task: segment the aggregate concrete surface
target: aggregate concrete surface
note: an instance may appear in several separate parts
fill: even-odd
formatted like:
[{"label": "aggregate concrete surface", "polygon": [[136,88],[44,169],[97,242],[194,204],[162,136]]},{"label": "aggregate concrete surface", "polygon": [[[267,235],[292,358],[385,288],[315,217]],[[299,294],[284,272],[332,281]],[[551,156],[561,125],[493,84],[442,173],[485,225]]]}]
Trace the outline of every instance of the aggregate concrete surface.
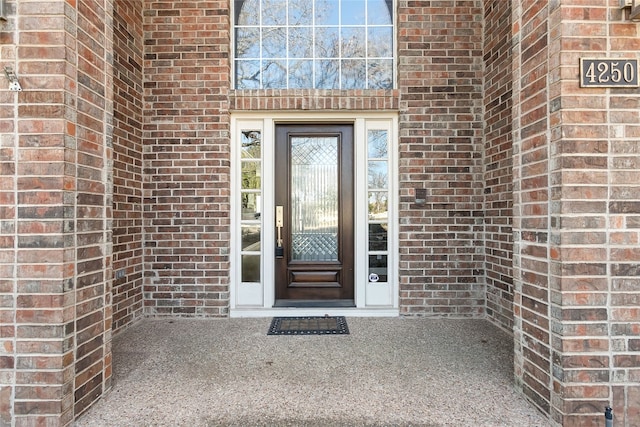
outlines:
[{"label": "aggregate concrete surface", "polygon": [[73,425],[78,427],[101,426],[401,426],[549,426],[550,422],[516,391],[513,384],[513,341],[511,336],[484,320],[401,318],[347,318],[350,335],[292,336],[267,336],[271,319],[144,319],[113,339],[113,388]]}]

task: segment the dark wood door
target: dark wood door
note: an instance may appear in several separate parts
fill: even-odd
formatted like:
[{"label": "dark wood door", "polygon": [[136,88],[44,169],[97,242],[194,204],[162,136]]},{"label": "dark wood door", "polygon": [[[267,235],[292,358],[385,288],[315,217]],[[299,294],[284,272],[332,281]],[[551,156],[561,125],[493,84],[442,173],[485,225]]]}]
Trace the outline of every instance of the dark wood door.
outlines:
[{"label": "dark wood door", "polygon": [[349,125],[297,125],[280,125],[276,126],[275,157],[276,247],[275,274],[276,306],[354,306],[353,260],[354,256],[354,224],[353,127]]}]

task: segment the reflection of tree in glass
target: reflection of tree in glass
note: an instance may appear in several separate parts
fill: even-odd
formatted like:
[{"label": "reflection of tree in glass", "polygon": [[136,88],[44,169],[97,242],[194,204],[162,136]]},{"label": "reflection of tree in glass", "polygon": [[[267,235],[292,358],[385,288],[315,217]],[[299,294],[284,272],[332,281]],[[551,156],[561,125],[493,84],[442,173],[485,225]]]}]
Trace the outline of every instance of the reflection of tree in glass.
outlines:
[{"label": "reflection of tree in glass", "polygon": [[375,191],[369,193],[369,214],[371,219],[381,219],[386,218],[386,214],[388,211],[388,200],[387,193],[383,191]]},{"label": "reflection of tree in glass", "polygon": [[[253,159],[261,159],[261,133],[258,131],[244,131],[241,133],[242,155],[243,159],[252,159],[243,161],[241,170],[242,178],[242,189],[256,190],[260,190],[260,161],[253,161]],[[243,211],[251,209],[255,210],[255,194],[242,192],[242,205]]]},{"label": "reflection of tree in glass", "polygon": [[261,135],[260,131],[242,131],[241,142],[242,145],[243,157],[247,157],[257,159],[261,158]]},{"label": "reflection of tree in glass", "polygon": [[[365,33],[365,27],[343,26],[340,38],[337,17],[338,0],[263,0],[262,9],[259,0],[246,0],[242,5],[238,20],[239,25],[259,25],[255,27],[239,27],[236,32],[236,66],[237,88],[318,88],[323,89],[392,88],[392,34],[391,17],[374,19],[376,23],[383,23],[382,27],[370,27]],[[387,10],[387,6],[376,4],[371,10]],[[345,60],[340,58],[362,58],[358,60]]]},{"label": "reflection of tree in glass", "polygon": [[378,158],[382,159],[387,157],[387,130],[368,130],[368,158]]},{"label": "reflection of tree in glass", "polygon": [[370,188],[375,189],[386,189],[388,181],[388,173],[386,167],[379,168],[375,168],[375,166],[381,165],[382,162],[374,162],[374,167],[370,167],[368,172],[369,178],[369,182]]}]

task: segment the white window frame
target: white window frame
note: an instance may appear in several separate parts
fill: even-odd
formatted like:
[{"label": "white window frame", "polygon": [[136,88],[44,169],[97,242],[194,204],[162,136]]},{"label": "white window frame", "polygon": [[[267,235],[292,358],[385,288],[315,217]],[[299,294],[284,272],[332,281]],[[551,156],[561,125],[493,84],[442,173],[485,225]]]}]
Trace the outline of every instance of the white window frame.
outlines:
[{"label": "white window frame", "polygon": [[[391,14],[392,42],[392,87],[386,90],[397,89],[398,81],[398,39],[397,35],[398,23],[398,0],[392,0]],[[231,87],[236,90],[269,90],[267,89],[238,89],[236,83],[236,36],[235,32],[236,24],[236,1],[231,0],[231,27],[232,29],[230,41],[231,56],[232,58],[230,63]],[[305,89],[291,89],[294,90],[319,90],[314,88],[307,88]],[[379,90],[377,89],[351,89],[354,90]],[[341,89],[327,89],[330,90],[343,90]]]},{"label": "white window frame", "polygon": [[[310,315],[385,316],[399,316],[398,234],[398,137],[397,112],[354,113],[339,113],[271,112],[267,113],[237,112],[231,115],[231,176],[230,317],[262,317],[284,315],[306,316]],[[275,296],[274,273],[275,255],[274,196],[274,148],[275,128],[278,123],[348,123],[354,126],[355,189],[355,255],[354,264],[355,308],[274,308]],[[241,283],[240,211],[241,160],[240,131],[249,129],[262,131],[262,198],[261,217],[262,221],[261,268],[261,283]],[[368,129],[383,129],[389,132],[389,205],[388,256],[388,283],[370,283],[368,279],[368,157],[366,139]]]}]

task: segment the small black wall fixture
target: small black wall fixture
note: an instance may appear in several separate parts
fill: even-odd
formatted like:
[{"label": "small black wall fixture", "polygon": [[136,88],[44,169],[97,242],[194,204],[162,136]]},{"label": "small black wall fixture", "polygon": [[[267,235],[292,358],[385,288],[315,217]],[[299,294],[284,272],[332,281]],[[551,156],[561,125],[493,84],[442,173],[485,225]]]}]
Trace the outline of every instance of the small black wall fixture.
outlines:
[{"label": "small black wall fixture", "polygon": [[6,0],[0,0],[0,20],[5,20],[6,22],[6,11],[7,13],[6,6]]},{"label": "small black wall fixture", "polygon": [[9,81],[9,90],[12,91],[21,91],[22,89],[17,77],[15,73],[11,67],[7,66],[4,67],[4,72],[8,81]]}]

